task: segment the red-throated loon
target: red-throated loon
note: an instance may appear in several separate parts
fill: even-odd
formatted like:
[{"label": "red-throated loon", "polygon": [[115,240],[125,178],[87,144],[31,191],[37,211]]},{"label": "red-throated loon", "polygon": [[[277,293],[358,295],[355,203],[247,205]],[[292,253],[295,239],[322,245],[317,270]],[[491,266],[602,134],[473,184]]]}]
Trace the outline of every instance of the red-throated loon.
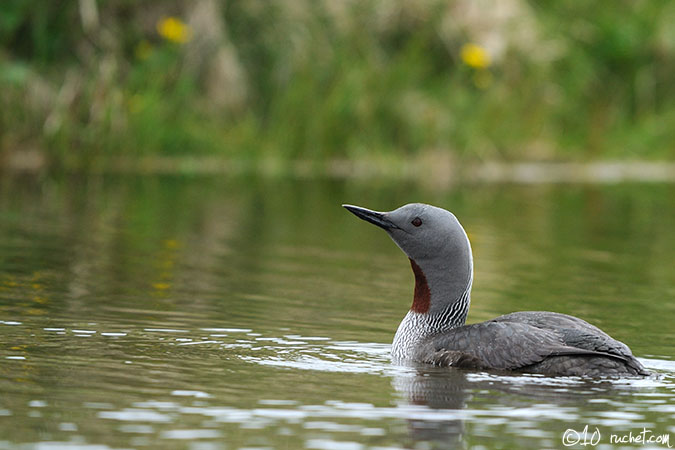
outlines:
[{"label": "red-throated loon", "polygon": [[473,258],[469,240],[462,226],[453,214],[443,209],[425,204],[413,203],[389,212],[379,212],[351,205],[342,205],[358,217],[384,229],[409,259],[415,276],[414,297],[412,307],[399,326],[392,343],[392,358],[396,363],[415,362],[472,369],[514,371],[553,375],[598,377],[645,376],[650,374],[634,356],[626,345],[612,338],[598,328],[576,317],[552,312],[530,311],[512,313],[481,323],[464,325],[469,308],[473,274]]}]

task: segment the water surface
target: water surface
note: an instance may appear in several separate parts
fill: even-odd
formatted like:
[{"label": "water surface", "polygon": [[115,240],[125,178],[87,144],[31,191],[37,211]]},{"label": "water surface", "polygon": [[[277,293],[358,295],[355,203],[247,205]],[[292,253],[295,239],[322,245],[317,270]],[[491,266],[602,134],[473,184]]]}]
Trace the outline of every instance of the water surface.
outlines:
[{"label": "water surface", "polygon": [[[75,178],[3,178],[0,183],[0,448],[174,448],[178,449],[261,448],[362,449],[405,448],[562,448],[566,429],[598,431],[604,448],[611,448],[610,439],[649,430],[653,436],[668,435],[675,446],[675,269],[675,186],[630,184],[607,186],[466,186],[447,191],[427,191],[399,183],[361,184],[357,182],[156,177]],[[406,258],[381,230],[360,221],[338,206],[345,202],[381,209],[393,208],[410,201],[424,201],[452,209],[465,226],[473,243],[476,272],[469,323],[518,310],[551,310],[580,316],[630,345],[636,355],[660,377],[636,381],[600,381],[520,375],[511,376],[391,365],[389,354],[391,338],[412,297],[412,275]],[[647,448],[635,441],[626,447]]]}]

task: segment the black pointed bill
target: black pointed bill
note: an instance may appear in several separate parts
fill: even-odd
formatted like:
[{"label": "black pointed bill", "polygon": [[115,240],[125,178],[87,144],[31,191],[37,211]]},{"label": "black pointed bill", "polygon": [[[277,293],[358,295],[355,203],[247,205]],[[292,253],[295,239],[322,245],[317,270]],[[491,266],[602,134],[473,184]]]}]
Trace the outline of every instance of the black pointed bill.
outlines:
[{"label": "black pointed bill", "polygon": [[384,213],[371,210],[353,205],[343,204],[342,206],[349,211],[361,219],[371,223],[386,230],[397,229],[400,228],[392,222],[386,218]]}]

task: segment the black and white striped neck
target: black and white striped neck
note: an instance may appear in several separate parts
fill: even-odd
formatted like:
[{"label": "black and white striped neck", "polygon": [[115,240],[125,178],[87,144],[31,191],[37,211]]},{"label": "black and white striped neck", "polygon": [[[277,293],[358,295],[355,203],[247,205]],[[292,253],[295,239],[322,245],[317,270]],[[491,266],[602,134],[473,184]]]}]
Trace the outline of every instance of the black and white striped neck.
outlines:
[{"label": "black and white striped neck", "polygon": [[421,313],[411,309],[400,324],[392,344],[392,358],[398,362],[413,359],[415,349],[426,339],[430,337],[464,325],[469,311],[472,280],[470,280],[468,285],[460,297],[433,312]]}]

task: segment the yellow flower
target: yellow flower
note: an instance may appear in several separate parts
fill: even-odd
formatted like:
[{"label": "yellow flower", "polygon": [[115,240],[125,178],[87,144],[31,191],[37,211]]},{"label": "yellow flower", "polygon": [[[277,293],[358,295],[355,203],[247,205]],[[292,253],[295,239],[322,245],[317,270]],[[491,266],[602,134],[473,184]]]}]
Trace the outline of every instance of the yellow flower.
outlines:
[{"label": "yellow flower", "polygon": [[179,241],[174,239],[168,239],[164,241],[164,246],[169,249],[174,249],[178,248],[181,245]]},{"label": "yellow flower", "polygon": [[159,282],[151,284],[153,285],[151,286],[157,290],[161,290],[160,291],[169,289],[171,286],[169,283]]},{"label": "yellow flower", "polygon": [[460,51],[460,56],[463,62],[470,67],[477,69],[484,69],[488,67],[491,61],[486,49],[476,44],[468,43],[463,45]]},{"label": "yellow flower", "polygon": [[157,24],[157,30],[160,35],[167,40],[175,43],[182,44],[191,40],[192,36],[192,29],[186,24],[176,17],[162,17]]}]

